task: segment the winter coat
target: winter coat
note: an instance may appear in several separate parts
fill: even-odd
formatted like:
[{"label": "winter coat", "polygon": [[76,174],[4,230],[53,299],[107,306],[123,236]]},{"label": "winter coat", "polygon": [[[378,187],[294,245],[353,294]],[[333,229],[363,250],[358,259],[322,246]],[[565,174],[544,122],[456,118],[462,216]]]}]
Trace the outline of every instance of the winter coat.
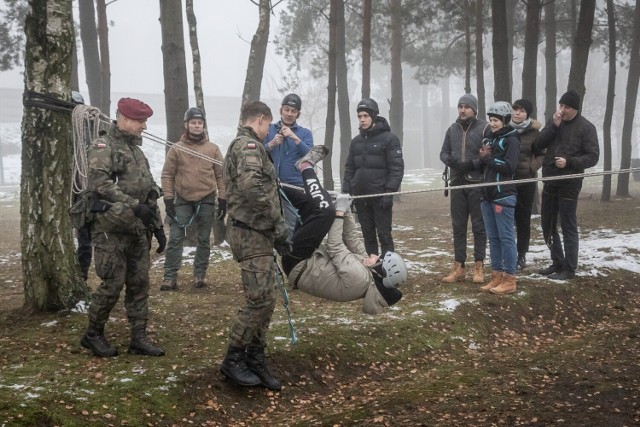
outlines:
[{"label": "winter coat", "polygon": [[[180,140],[170,148],[167,154],[161,175],[161,181],[164,193],[164,198],[173,200],[177,196],[189,202],[197,202],[218,191],[217,198],[226,199],[222,165],[224,158],[218,146],[207,139],[195,143],[190,141],[185,134]],[[196,156],[195,153],[200,154],[210,159],[205,159]],[[214,158],[218,163],[208,160]]]},{"label": "winter coat", "polygon": [[403,179],[404,171],[404,163],[402,155],[402,149],[398,137],[391,132],[388,122],[385,118],[378,116],[375,121],[375,125],[367,129],[360,129],[360,134],[354,138],[351,142],[344,170],[344,178],[342,184],[342,192],[355,195],[386,193],[397,192]]},{"label": "winter coat", "polygon": [[[312,134],[310,130],[295,123],[290,128],[293,132],[300,140],[300,144],[295,144],[295,142],[289,138],[284,138],[283,143],[271,149],[266,148],[270,153],[275,166],[277,175],[282,182],[293,185],[299,186],[303,186],[302,176],[299,171],[295,166],[296,162],[305,155],[306,155],[314,144]],[[270,125],[268,134],[264,141],[265,145],[275,137],[282,125],[280,121]]]},{"label": "winter coat", "polygon": [[519,133],[520,143],[520,150],[519,161],[515,176],[518,179],[537,178],[537,171],[541,168],[544,157],[544,152],[540,153],[535,153],[533,150],[533,145],[540,133],[541,123],[532,119],[530,125],[521,133]]},{"label": "winter coat", "polygon": [[440,160],[450,168],[450,180],[456,184],[480,182],[481,178],[481,172],[475,169],[469,170],[465,170],[464,163],[477,158],[484,137],[489,136],[490,132],[487,122],[481,119],[475,118],[467,127],[458,120],[451,125],[447,131],[443,143],[440,154]]},{"label": "winter coat", "polygon": [[[534,150],[540,151],[546,149],[546,154],[543,161],[542,172],[543,177],[583,173],[585,169],[595,166],[599,159],[599,147],[597,134],[595,126],[579,114],[572,121],[563,121],[556,127],[551,118],[547,124],[541,132],[534,146]],[[565,157],[566,163],[566,168],[556,168],[555,163],[555,157]]]}]

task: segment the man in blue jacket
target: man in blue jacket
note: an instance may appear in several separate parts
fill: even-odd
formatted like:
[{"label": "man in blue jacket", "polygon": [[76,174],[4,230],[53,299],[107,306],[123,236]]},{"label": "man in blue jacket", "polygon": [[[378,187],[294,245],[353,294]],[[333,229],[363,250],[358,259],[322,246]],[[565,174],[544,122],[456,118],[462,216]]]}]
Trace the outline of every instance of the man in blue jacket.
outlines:
[{"label": "man in blue jacket", "polygon": [[278,122],[272,123],[269,128],[269,132],[265,140],[265,146],[269,152],[275,165],[276,173],[282,183],[300,187],[299,191],[286,185],[281,188],[285,195],[284,206],[285,222],[293,234],[298,218],[298,213],[295,207],[304,202],[305,195],[303,185],[302,176],[295,166],[296,162],[309,152],[313,144],[312,132],[308,129],[301,126],[297,123],[301,110],[301,98],[296,94],[291,93],[285,96],[282,101],[280,110],[281,118]]}]

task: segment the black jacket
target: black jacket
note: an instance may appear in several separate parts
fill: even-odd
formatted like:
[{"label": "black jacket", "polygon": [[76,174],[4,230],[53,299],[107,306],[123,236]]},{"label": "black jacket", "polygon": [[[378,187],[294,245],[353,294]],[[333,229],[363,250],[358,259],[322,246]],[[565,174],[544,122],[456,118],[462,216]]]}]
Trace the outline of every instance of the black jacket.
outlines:
[{"label": "black jacket", "polygon": [[342,192],[357,195],[397,192],[400,186],[404,173],[404,164],[400,142],[397,136],[391,133],[389,125],[385,118],[378,116],[375,121],[375,125],[368,129],[360,129],[360,134],[352,140],[345,166],[342,187]]}]

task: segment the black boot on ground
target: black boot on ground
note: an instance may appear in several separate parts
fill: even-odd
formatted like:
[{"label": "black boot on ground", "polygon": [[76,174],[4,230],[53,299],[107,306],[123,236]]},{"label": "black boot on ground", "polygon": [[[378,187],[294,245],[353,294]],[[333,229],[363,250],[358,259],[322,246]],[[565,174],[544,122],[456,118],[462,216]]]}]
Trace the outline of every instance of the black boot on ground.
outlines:
[{"label": "black boot on ground", "polygon": [[226,353],[225,358],[220,366],[220,372],[237,384],[243,386],[255,386],[261,384],[261,379],[247,367],[245,349],[243,348],[229,346]]},{"label": "black boot on ground", "polygon": [[264,347],[248,347],[246,354],[246,363],[251,372],[258,376],[263,386],[271,390],[279,391],[282,387],[281,381],[276,378],[268,371],[265,359]]},{"label": "black boot on ground", "polygon": [[127,352],[131,354],[153,356],[163,356],[166,352],[161,348],[156,346],[152,343],[149,340],[146,333],[146,323],[132,325],[131,334],[131,341]]},{"label": "black boot on ground", "polygon": [[99,357],[113,357],[118,355],[117,349],[116,349],[111,345],[104,336],[104,325],[100,326],[91,322],[85,334],[81,339],[81,345],[86,348],[91,350],[93,354]]}]

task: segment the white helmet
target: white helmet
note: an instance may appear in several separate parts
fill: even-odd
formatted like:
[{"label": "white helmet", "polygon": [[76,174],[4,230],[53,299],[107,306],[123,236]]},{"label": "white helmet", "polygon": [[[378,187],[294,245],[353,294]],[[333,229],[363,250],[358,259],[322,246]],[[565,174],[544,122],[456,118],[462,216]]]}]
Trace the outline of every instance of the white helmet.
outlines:
[{"label": "white helmet", "polygon": [[389,288],[394,288],[398,287],[406,282],[408,277],[408,272],[404,261],[401,256],[394,252],[389,251],[385,255],[382,261],[382,267],[385,273],[383,279],[382,278],[383,285]]},{"label": "white helmet", "polygon": [[491,105],[487,110],[487,115],[491,117],[492,116],[497,117],[503,121],[504,123],[508,123],[511,119],[512,113],[512,106],[507,102],[503,101],[499,101]]}]

